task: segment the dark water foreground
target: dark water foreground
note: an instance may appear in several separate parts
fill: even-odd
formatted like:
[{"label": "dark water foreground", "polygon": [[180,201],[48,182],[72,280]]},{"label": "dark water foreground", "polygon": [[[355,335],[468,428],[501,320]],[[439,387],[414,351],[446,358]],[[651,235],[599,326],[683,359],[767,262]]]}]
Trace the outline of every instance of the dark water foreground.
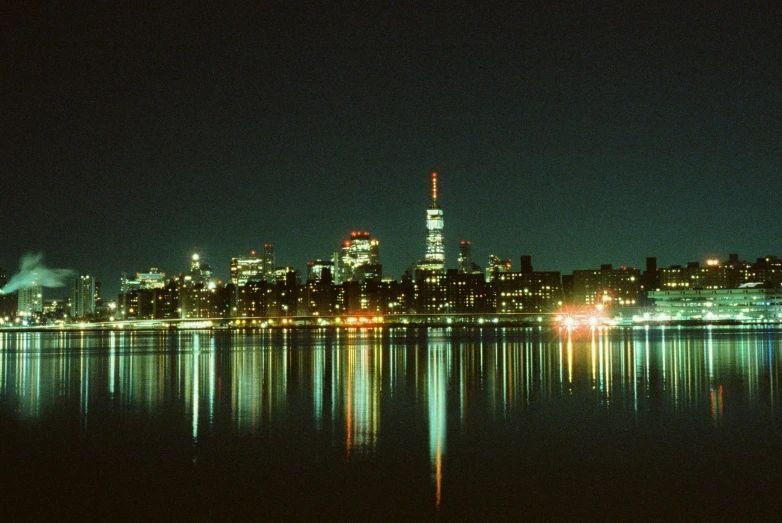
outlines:
[{"label": "dark water foreground", "polygon": [[4,520],[302,519],[307,520],[468,520],[505,519],[632,520],[669,517],[705,520],[774,520],[782,517],[782,460],[781,331],[764,329],[654,328],[569,333],[535,329],[514,330],[402,329],[323,331],[140,333],[7,333],[0,336],[0,503]]}]

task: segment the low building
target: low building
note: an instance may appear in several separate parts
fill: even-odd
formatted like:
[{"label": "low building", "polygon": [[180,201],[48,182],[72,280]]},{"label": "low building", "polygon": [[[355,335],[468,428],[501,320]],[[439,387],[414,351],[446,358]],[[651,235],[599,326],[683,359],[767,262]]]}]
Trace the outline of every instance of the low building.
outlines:
[{"label": "low building", "polygon": [[765,321],[778,322],[782,321],[782,288],[765,286],[757,283],[746,283],[735,289],[688,289],[653,291],[648,294],[655,302],[656,311],[655,318],[661,320],[684,321],[737,321],[742,322]]}]

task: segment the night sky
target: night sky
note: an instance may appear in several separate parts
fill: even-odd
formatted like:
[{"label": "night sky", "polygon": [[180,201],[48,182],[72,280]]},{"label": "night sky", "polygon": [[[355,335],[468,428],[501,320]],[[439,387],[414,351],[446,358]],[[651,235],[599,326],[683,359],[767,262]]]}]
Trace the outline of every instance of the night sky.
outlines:
[{"label": "night sky", "polygon": [[455,268],[458,240],[472,241],[475,261],[485,267],[488,254],[514,258],[530,253],[536,270],[598,268],[601,263],[643,267],[646,256],[657,256],[660,267],[737,252],[744,260],[782,252],[782,226],[779,192],[782,177],[782,9],[779,2],[704,2],[705,7],[672,2],[627,2],[622,6],[576,2],[517,2],[514,8],[433,3],[303,8],[290,2],[222,3],[186,10],[160,4],[155,10],[114,2],[88,9],[61,2],[42,7],[29,2],[1,16],[3,86],[0,152],[0,267],[15,272],[22,253],[43,251],[47,265],[94,275],[104,283],[104,298],[118,291],[120,272],[136,273],[155,265],[171,276],[186,269],[194,247],[221,277],[227,278],[230,258],[273,243],[279,264],[304,269],[308,260],[329,257],[352,230],[369,230],[379,241],[385,271],[397,278],[423,255],[430,172],[438,171],[440,203],[444,211],[447,265]]}]

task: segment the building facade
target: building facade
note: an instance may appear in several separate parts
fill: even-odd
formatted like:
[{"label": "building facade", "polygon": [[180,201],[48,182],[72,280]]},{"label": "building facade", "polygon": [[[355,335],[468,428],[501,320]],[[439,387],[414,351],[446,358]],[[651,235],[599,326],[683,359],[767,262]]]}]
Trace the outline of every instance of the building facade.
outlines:
[{"label": "building facade", "polygon": [[355,231],[350,233],[350,238],[343,243],[339,263],[335,264],[338,271],[336,281],[340,283],[352,281],[379,280],[382,278],[382,267],[379,254],[379,241],[371,237],[369,232],[359,232]]},{"label": "building facade", "polygon": [[439,205],[437,199],[437,172],[432,172],[432,202],[427,209],[426,218],[426,247],[425,258],[418,264],[418,268],[426,271],[435,272],[445,272],[444,225],[443,211]]},{"label": "building facade", "polygon": [[745,284],[735,289],[687,289],[652,291],[648,295],[656,302],[656,319],[676,321],[735,321],[742,322],[763,321],[782,322],[782,288],[765,286],[761,284]]},{"label": "building facade", "polygon": [[76,318],[87,318],[93,316],[95,313],[96,298],[96,285],[94,277],[89,275],[81,275],[73,279],[71,287],[71,317]]}]

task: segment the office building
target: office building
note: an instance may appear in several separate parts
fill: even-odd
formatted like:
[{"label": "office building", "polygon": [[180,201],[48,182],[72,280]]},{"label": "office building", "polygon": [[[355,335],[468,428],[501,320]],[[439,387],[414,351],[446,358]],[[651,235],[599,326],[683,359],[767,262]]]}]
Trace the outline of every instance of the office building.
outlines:
[{"label": "office building", "polygon": [[250,279],[259,280],[266,280],[265,257],[258,257],[256,251],[252,250],[250,256],[240,257],[235,257],[231,259],[230,272],[231,283],[237,286],[244,286]]},{"label": "office building", "polygon": [[481,274],[482,272],[480,267],[472,261],[472,249],[471,242],[462,240],[459,244],[458,271],[459,274]]},{"label": "office building", "polygon": [[139,284],[139,288],[144,289],[163,289],[166,285],[165,272],[160,272],[158,268],[153,267],[146,273],[136,273],[136,279]]},{"label": "office building", "polygon": [[496,273],[491,283],[494,290],[496,313],[535,313],[554,312],[564,304],[564,296],[561,277],[559,271],[532,271],[531,256],[521,256],[521,262],[522,272],[500,272]]},{"label": "office building", "polygon": [[330,283],[333,281],[334,267],[334,263],[331,261],[322,260],[308,261],[307,268],[307,282],[319,282],[325,279]]},{"label": "office building", "polygon": [[29,286],[18,289],[18,310],[25,315],[31,315],[43,312],[43,287],[37,280],[33,280]]},{"label": "office building", "polygon": [[263,269],[265,277],[267,282],[272,283],[274,280],[274,273],[276,269],[275,252],[273,245],[268,243],[264,244],[263,251]]},{"label": "office building", "polygon": [[380,280],[382,276],[382,268],[379,257],[379,240],[371,238],[369,232],[351,232],[350,238],[343,243],[338,268],[339,272],[338,279],[339,283],[351,281]]},{"label": "office building", "polygon": [[602,264],[600,270],[574,270],[571,278],[563,279],[563,283],[567,282],[568,286],[565,291],[569,304],[579,306],[634,306],[638,304],[642,288],[640,271],[635,268],[622,267],[614,269],[611,264]]},{"label": "office building", "polygon": [[511,267],[512,263],[511,259],[502,259],[492,254],[489,256],[489,260],[486,272],[486,278],[487,282],[491,282],[496,278],[497,274],[511,272]]},{"label": "office building", "polygon": [[769,321],[778,322],[782,320],[782,288],[769,286],[769,284],[749,283],[734,289],[686,289],[651,291],[648,296],[655,301],[656,312],[652,319],[680,321],[736,321],[740,322]]},{"label": "office building", "polygon": [[72,279],[71,294],[71,309],[70,316],[74,318],[87,318],[94,315],[95,311],[95,302],[96,287],[94,277],[87,275],[82,275]]},{"label": "office building", "polygon": [[426,240],[426,249],[425,258],[418,265],[419,269],[432,272],[445,272],[444,227],[443,211],[440,207],[437,200],[437,172],[432,172],[432,202],[427,209],[426,224],[427,233]]}]

